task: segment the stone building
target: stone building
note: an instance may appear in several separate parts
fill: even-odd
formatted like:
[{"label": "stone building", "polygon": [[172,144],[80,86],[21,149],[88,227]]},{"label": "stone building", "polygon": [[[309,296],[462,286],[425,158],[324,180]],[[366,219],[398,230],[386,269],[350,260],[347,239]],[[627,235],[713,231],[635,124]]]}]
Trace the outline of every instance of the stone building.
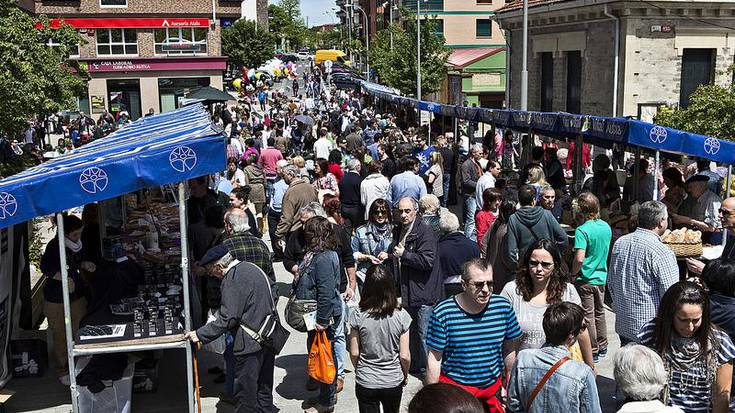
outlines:
[{"label": "stone building", "polygon": [[[735,49],[735,1],[699,1],[693,2],[671,1],[612,1],[594,2],[586,0],[529,0],[528,86],[528,110],[559,111],[608,116],[636,116],[649,121],[661,104],[686,106],[691,93],[701,84],[729,84],[733,77],[726,69],[734,63]],[[515,0],[496,12],[496,20],[505,32],[510,51],[508,99],[510,108],[519,108],[523,42],[522,19],[522,1]]]},{"label": "stone building", "polygon": [[[154,0],[20,0],[19,5],[34,15],[47,15],[54,26],[63,21],[77,29],[84,39],[72,56],[86,66],[91,76],[87,95],[79,97],[79,110],[96,115],[106,109],[115,114],[125,109],[134,120],[152,109],[157,113],[172,110],[179,106],[181,98],[191,89],[201,86],[211,86],[222,90],[227,58],[221,54],[221,30],[240,18],[255,20],[267,30],[267,0]],[[49,46],[53,46],[53,40],[49,40]]]}]

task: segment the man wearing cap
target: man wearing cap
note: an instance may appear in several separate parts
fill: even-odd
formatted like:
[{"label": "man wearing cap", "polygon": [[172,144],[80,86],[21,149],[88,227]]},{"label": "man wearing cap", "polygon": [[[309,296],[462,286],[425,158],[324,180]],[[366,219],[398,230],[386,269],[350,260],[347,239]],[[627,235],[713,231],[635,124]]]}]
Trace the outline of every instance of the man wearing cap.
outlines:
[{"label": "man wearing cap", "polygon": [[[724,200],[718,211],[722,228],[723,231],[728,229],[728,236],[720,258],[725,259],[735,259],[735,197],[729,197]],[[689,257],[687,260],[687,267],[690,273],[700,275],[706,263]]]},{"label": "man wearing cap", "polygon": [[672,218],[675,225],[693,227],[703,232],[703,241],[709,242],[714,232],[722,228],[719,217],[719,211],[722,201],[720,197],[708,189],[709,176],[703,175],[695,175],[686,180],[686,189],[688,195],[680,207],[677,214],[673,214]]},{"label": "man wearing cap", "polygon": [[258,331],[268,316],[273,312],[275,284],[265,277],[257,266],[251,263],[238,261],[228,253],[227,247],[220,245],[209,250],[200,262],[206,269],[210,276],[220,279],[222,295],[221,304],[215,319],[195,331],[188,332],[185,337],[195,343],[208,344],[229,331],[234,337],[233,350],[235,358],[235,388],[236,412],[277,412],[272,396],[275,354],[272,349],[262,346],[240,328],[241,324]]}]

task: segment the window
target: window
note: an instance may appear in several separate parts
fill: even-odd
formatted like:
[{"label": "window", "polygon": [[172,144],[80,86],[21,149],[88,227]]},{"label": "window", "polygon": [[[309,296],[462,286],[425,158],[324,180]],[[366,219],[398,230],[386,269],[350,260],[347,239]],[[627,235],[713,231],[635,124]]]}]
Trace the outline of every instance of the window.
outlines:
[{"label": "window", "polygon": [[493,0],[476,0],[476,4],[479,5],[491,5],[493,2]]},{"label": "window", "polygon": [[103,7],[127,7],[127,0],[100,0],[100,6]]},{"label": "window", "polygon": [[138,55],[137,36],[136,29],[98,29],[96,33],[97,45],[97,55]]},{"label": "window", "polygon": [[[79,44],[76,44],[76,45],[70,48],[70,53],[69,57],[79,57],[80,55],[79,48]],[[59,47],[62,45],[53,39],[49,39],[46,45],[53,48],[54,47]]]},{"label": "window", "polygon": [[492,37],[492,21],[489,19],[476,19],[476,38],[487,38]]},{"label": "window", "polygon": [[[433,11],[444,11],[444,0],[418,0],[421,1],[420,7],[421,9],[421,13]],[[417,0],[408,0],[404,0],[403,5],[405,7],[412,12],[416,12],[417,9]]]},{"label": "window", "polygon": [[543,52],[541,55],[541,84],[540,91],[541,95],[540,98],[541,102],[540,103],[541,111],[548,112],[552,111],[553,101],[553,77],[554,73],[553,68],[553,52]]},{"label": "window", "polygon": [[155,54],[160,55],[202,54],[207,54],[207,40],[208,28],[167,28],[165,29],[154,29],[155,45]]},{"label": "window", "polygon": [[680,99],[679,103],[680,107],[684,108],[688,107],[690,95],[701,85],[711,84],[713,80],[715,49],[683,49],[680,91]]},{"label": "window", "polygon": [[567,66],[566,111],[570,113],[577,114],[581,112],[581,86],[582,72],[581,51],[569,51],[567,54]]}]

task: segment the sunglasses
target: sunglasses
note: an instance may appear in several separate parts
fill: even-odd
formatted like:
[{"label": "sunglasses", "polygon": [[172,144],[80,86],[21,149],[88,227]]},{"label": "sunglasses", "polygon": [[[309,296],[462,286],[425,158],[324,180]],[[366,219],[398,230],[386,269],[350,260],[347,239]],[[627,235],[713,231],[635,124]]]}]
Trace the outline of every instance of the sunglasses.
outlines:
[{"label": "sunglasses", "polygon": [[539,265],[541,265],[543,269],[547,270],[553,268],[554,264],[553,262],[546,262],[533,260],[529,260],[528,262],[528,266],[532,268],[536,268]]},{"label": "sunglasses", "polygon": [[492,291],[494,283],[493,279],[488,281],[466,282],[471,285],[476,289],[481,291],[487,285],[488,289]]},{"label": "sunglasses", "polygon": [[731,211],[723,208],[721,208],[717,211],[724,217],[729,217],[735,214],[735,211]]},{"label": "sunglasses", "polygon": [[378,216],[379,215],[387,215],[388,211],[385,209],[376,209],[374,215]]}]

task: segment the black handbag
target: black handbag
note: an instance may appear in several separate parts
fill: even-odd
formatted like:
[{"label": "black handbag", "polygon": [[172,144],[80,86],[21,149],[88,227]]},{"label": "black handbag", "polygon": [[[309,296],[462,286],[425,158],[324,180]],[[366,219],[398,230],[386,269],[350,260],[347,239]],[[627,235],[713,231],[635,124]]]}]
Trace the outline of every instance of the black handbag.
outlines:
[{"label": "black handbag", "polygon": [[285,309],[285,315],[287,324],[296,331],[303,332],[307,332],[308,330],[304,319],[304,315],[317,310],[317,300],[300,299],[296,299],[295,294],[290,297]]},{"label": "black handbag", "polygon": [[272,299],[271,313],[267,315],[260,328],[256,331],[241,322],[240,326],[245,333],[262,346],[273,350],[276,355],[280,354],[291,333],[282,326],[279,318],[275,301],[270,286],[270,280],[260,267],[255,266],[263,276],[268,287],[270,296]]}]

